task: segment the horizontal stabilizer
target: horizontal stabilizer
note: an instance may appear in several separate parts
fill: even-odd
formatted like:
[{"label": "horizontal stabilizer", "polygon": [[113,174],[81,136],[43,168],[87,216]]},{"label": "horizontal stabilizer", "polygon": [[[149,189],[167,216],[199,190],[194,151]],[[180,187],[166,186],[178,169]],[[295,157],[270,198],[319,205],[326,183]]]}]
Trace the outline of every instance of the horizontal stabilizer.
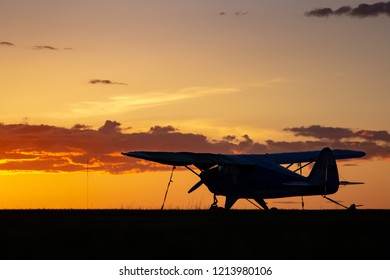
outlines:
[{"label": "horizontal stabilizer", "polygon": [[340,181],[339,184],[344,186],[347,185],[353,185],[362,184],[366,184],[363,182],[354,182],[344,181]]}]

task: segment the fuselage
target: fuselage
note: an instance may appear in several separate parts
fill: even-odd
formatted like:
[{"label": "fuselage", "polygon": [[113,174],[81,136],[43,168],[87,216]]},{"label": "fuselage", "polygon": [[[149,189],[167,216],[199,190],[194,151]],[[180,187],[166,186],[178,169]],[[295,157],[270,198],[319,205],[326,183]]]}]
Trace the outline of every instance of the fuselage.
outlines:
[{"label": "fuselage", "polygon": [[270,170],[259,166],[232,166],[221,166],[215,167],[206,171],[202,172],[201,177],[204,183],[213,194],[226,196],[231,195],[241,198],[261,198],[265,199],[297,196],[320,195],[332,194],[338,191],[338,183],[329,185],[324,184],[315,184],[311,183],[309,178],[293,172],[281,166],[277,169]]}]

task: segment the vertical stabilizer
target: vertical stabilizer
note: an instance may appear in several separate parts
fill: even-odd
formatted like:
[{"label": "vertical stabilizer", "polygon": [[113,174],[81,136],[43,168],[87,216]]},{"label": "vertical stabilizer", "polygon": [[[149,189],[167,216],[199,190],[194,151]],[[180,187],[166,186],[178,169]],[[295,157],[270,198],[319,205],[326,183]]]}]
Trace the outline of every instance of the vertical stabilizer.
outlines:
[{"label": "vertical stabilizer", "polygon": [[308,177],[310,184],[322,186],[324,187],[324,194],[332,194],[338,191],[339,184],[339,179],[338,170],[335,158],[331,149],[327,147],[323,149],[320,153],[318,158],[311,172]]}]

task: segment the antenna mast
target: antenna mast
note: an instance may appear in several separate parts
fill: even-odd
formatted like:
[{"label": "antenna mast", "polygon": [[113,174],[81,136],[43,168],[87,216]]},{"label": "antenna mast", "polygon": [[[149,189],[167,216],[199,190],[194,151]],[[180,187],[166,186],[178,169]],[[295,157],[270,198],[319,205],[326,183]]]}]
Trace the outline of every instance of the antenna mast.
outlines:
[{"label": "antenna mast", "polygon": [[87,178],[86,193],[86,208],[89,209],[89,158],[87,161],[87,165],[86,172]]}]

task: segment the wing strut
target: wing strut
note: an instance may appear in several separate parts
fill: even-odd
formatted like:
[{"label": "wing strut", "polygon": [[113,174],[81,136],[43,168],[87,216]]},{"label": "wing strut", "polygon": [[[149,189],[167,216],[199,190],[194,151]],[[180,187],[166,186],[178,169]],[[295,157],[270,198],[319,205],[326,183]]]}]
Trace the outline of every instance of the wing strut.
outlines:
[{"label": "wing strut", "polygon": [[172,169],[169,181],[167,187],[164,198],[163,203],[161,209],[162,210],[163,210],[165,203],[166,199],[170,184],[174,181],[172,181],[173,175],[173,173],[176,167],[177,166],[173,166]]},{"label": "wing strut", "polygon": [[259,209],[262,210],[262,208],[247,198],[246,199],[246,200]]},{"label": "wing strut", "polygon": [[[313,163],[313,161],[311,161],[303,165],[302,164],[301,162],[298,163],[298,167],[297,169],[293,171],[295,173],[299,171],[300,171],[301,176],[302,174],[302,169],[309,165]],[[293,164],[291,164],[287,167],[289,167]]]},{"label": "wing strut", "polygon": [[338,205],[343,207],[348,210],[357,210],[355,209],[359,206],[364,206],[362,205],[358,205],[352,204],[348,207],[328,197],[324,195],[323,194],[323,198],[324,198]]}]

